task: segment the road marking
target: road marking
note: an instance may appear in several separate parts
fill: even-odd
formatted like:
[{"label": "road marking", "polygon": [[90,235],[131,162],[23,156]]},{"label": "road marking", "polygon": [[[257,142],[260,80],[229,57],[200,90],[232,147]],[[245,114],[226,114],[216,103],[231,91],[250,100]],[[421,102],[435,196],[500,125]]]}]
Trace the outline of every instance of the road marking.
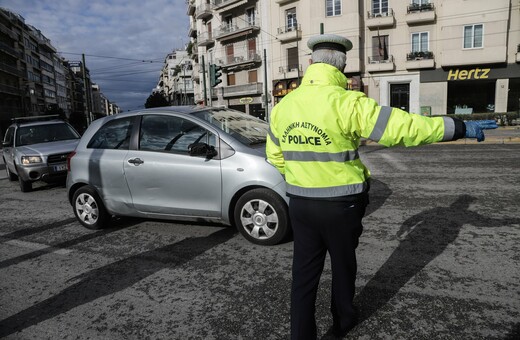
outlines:
[{"label": "road marking", "polygon": [[18,240],[7,240],[9,241],[2,242],[2,243],[14,246],[28,249],[33,250],[47,250],[47,253],[54,253],[60,255],[65,255],[69,254],[73,251],[72,250],[55,248],[54,247],[38,243],[24,241]]}]

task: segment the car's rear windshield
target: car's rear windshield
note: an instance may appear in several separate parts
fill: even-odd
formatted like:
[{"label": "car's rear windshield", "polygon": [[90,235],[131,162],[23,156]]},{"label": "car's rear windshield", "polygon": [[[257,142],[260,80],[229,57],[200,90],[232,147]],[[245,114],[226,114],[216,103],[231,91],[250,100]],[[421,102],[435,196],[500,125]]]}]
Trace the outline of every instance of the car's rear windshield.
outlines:
[{"label": "car's rear windshield", "polygon": [[51,124],[25,126],[19,127],[17,131],[17,146],[29,145],[33,144],[49,142],[67,140],[76,139],[80,138],[78,133],[66,123],[53,123]]},{"label": "car's rear windshield", "polygon": [[269,126],[267,122],[250,115],[238,111],[227,109],[211,109],[203,111],[195,112],[193,115],[210,123],[219,129],[231,135],[242,143],[248,145],[261,144],[266,142],[266,138]]}]

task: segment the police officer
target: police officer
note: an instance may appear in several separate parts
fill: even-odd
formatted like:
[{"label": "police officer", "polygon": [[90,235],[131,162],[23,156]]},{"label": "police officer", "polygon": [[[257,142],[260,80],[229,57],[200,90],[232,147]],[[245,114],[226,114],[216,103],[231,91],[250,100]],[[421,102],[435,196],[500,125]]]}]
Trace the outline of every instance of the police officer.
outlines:
[{"label": "police officer", "polygon": [[268,160],[285,176],[287,184],[287,194],[290,198],[289,210],[294,236],[294,246],[291,295],[291,339],[316,339],[315,304],[318,285],[327,251],[330,255],[332,272],[331,312],[334,321],[326,336],[341,338],[356,324],[356,312],[352,304],[355,291],[355,282],[357,267],[355,250],[363,229],[362,222],[368,198],[370,172],[360,160],[358,150],[361,138],[367,138],[388,147],[398,145],[413,146],[463,138],[475,138],[479,141],[484,139],[483,129],[498,127],[494,121],[481,121],[467,122],[447,117],[426,117],[385,106],[381,106],[361,92],[345,90],[348,81],[343,73],[346,63],[346,52],[352,48],[351,41],[341,36],[326,34],[309,38],[308,46],[312,51],[312,63],[308,68],[299,87],[284,97],[273,109],[270,119],[270,129],[266,147]]}]

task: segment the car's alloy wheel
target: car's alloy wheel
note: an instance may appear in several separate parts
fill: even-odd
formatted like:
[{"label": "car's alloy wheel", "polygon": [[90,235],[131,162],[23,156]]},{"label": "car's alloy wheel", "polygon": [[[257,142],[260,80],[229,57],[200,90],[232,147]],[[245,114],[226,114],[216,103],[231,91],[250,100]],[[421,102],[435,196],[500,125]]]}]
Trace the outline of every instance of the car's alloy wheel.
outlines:
[{"label": "car's alloy wheel", "polygon": [[273,245],[278,243],[285,238],[289,230],[289,221],[287,207],[284,200],[275,193],[268,189],[260,188],[246,192],[237,202],[234,215],[235,223],[243,236],[253,243],[263,245]]},{"label": "car's alloy wheel", "polygon": [[95,190],[90,186],[83,186],[74,192],[73,201],[73,207],[75,215],[82,225],[89,229],[102,229],[105,225],[107,217],[107,212],[101,199]]}]

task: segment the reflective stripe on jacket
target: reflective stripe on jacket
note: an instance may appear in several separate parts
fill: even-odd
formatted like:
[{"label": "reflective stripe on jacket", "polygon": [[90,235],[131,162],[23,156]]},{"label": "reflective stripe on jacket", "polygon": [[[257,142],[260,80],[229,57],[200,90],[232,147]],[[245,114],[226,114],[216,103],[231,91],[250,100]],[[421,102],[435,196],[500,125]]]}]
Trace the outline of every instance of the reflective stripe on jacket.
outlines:
[{"label": "reflective stripe on jacket", "polygon": [[373,99],[367,97],[361,92],[345,90],[347,78],[333,66],[321,62],[309,66],[300,86],[286,96],[274,107],[270,116],[270,129],[266,147],[268,160],[286,177],[288,195],[315,198],[331,198],[358,194],[366,191],[369,171],[359,158],[358,150],[361,138],[368,138],[386,146],[402,145],[412,146],[456,139],[465,136],[461,133],[460,123],[450,118],[440,117],[431,118],[409,113],[399,109],[379,106]]}]

